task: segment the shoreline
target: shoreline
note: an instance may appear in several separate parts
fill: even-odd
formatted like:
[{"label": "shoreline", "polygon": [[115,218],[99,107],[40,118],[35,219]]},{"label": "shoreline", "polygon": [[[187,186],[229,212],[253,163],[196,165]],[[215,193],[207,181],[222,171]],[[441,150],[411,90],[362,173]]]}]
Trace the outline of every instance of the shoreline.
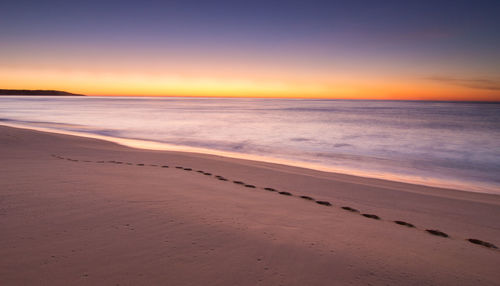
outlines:
[{"label": "shoreline", "polygon": [[41,127],[26,125],[15,123],[0,122],[0,126],[5,126],[51,133],[68,135],[102,140],[137,149],[157,151],[166,151],[181,152],[219,156],[230,158],[248,160],[267,163],[284,165],[294,167],[309,169],[317,171],[374,179],[384,180],[439,188],[468,192],[491,194],[500,195],[497,186],[488,184],[476,185],[475,182],[465,183],[457,181],[433,179],[426,179],[414,176],[377,172],[364,172],[359,170],[351,169],[330,167],[317,164],[288,160],[257,155],[247,154],[196,147],[176,145],[148,140],[128,138],[115,137],[104,135],[74,131],[69,131],[46,127]]},{"label": "shoreline", "polygon": [[452,190],[310,170],[296,167],[203,154],[135,149],[102,140],[0,126],[0,232],[0,281],[2,285],[36,284],[59,285],[160,285],[332,285],[495,285],[500,278],[496,267],[500,261],[500,250],[487,245],[500,246],[500,196]]}]

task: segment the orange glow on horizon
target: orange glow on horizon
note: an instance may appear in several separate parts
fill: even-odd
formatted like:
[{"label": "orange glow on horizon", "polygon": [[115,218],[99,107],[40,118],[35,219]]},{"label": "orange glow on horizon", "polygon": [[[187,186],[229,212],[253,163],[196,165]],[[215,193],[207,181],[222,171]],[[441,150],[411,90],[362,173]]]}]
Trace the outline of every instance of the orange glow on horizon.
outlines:
[{"label": "orange glow on horizon", "polygon": [[0,88],[17,89],[54,89],[87,95],[114,96],[175,96],[198,97],[259,97],[284,98],[361,99],[384,100],[439,100],[462,101],[500,101],[500,91],[476,89],[444,83],[434,82],[423,79],[417,79],[386,77],[369,77],[365,75],[347,75],[338,74],[330,76],[318,76],[318,79],[304,77],[302,80],[285,75],[277,75],[273,78],[251,77],[226,76],[210,77],[202,77],[198,75],[153,74],[88,72],[63,71],[44,69],[10,69],[0,68]]}]

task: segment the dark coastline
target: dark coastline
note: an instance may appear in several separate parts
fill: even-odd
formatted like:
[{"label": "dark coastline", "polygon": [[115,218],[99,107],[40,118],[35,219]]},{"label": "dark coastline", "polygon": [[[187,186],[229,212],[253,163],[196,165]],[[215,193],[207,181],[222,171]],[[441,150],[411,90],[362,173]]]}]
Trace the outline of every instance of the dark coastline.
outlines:
[{"label": "dark coastline", "polygon": [[52,90],[35,90],[13,89],[0,89],[0,96],[6,95],[27,96],[86,96],[81,94],[76,94],[64,91]]}]

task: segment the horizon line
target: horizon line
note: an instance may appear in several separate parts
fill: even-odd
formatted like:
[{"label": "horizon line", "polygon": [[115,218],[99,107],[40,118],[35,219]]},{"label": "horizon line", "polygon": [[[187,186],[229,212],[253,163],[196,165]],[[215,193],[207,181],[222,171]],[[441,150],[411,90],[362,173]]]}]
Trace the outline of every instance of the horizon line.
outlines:
[{"label": "horizon line", "polygon": [[448,99],[402,99],[380,98],[356,98],[334,97],[308,96],[302,96],[304,97],[296,96],[233,96],[227,95],[223,96],[201,95],[131,95],[109,94],[83,94],[81,95],[92,97],[158,97],[169,97],[192,98],[245,98],[268,99],[294,99],[337,100],[369,101],[417,101],[440,102],[472,102],[495,103],[500,103],[500,100],[496,99],[469,100],[457,99],[458,100]]}]

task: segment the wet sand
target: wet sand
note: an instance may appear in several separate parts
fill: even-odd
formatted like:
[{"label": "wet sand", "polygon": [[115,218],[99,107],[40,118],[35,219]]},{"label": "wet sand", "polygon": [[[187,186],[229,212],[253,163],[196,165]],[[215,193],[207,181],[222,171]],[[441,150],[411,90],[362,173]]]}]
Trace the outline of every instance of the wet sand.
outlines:
[{"label": "wet sand", "polygon": [[500,196],[437,188],[323,172],[281,165],[201,154],[134,149],[99,140],[0,126],[0,285],[499,285],[500,251],[494,247],[500,245]]}]

